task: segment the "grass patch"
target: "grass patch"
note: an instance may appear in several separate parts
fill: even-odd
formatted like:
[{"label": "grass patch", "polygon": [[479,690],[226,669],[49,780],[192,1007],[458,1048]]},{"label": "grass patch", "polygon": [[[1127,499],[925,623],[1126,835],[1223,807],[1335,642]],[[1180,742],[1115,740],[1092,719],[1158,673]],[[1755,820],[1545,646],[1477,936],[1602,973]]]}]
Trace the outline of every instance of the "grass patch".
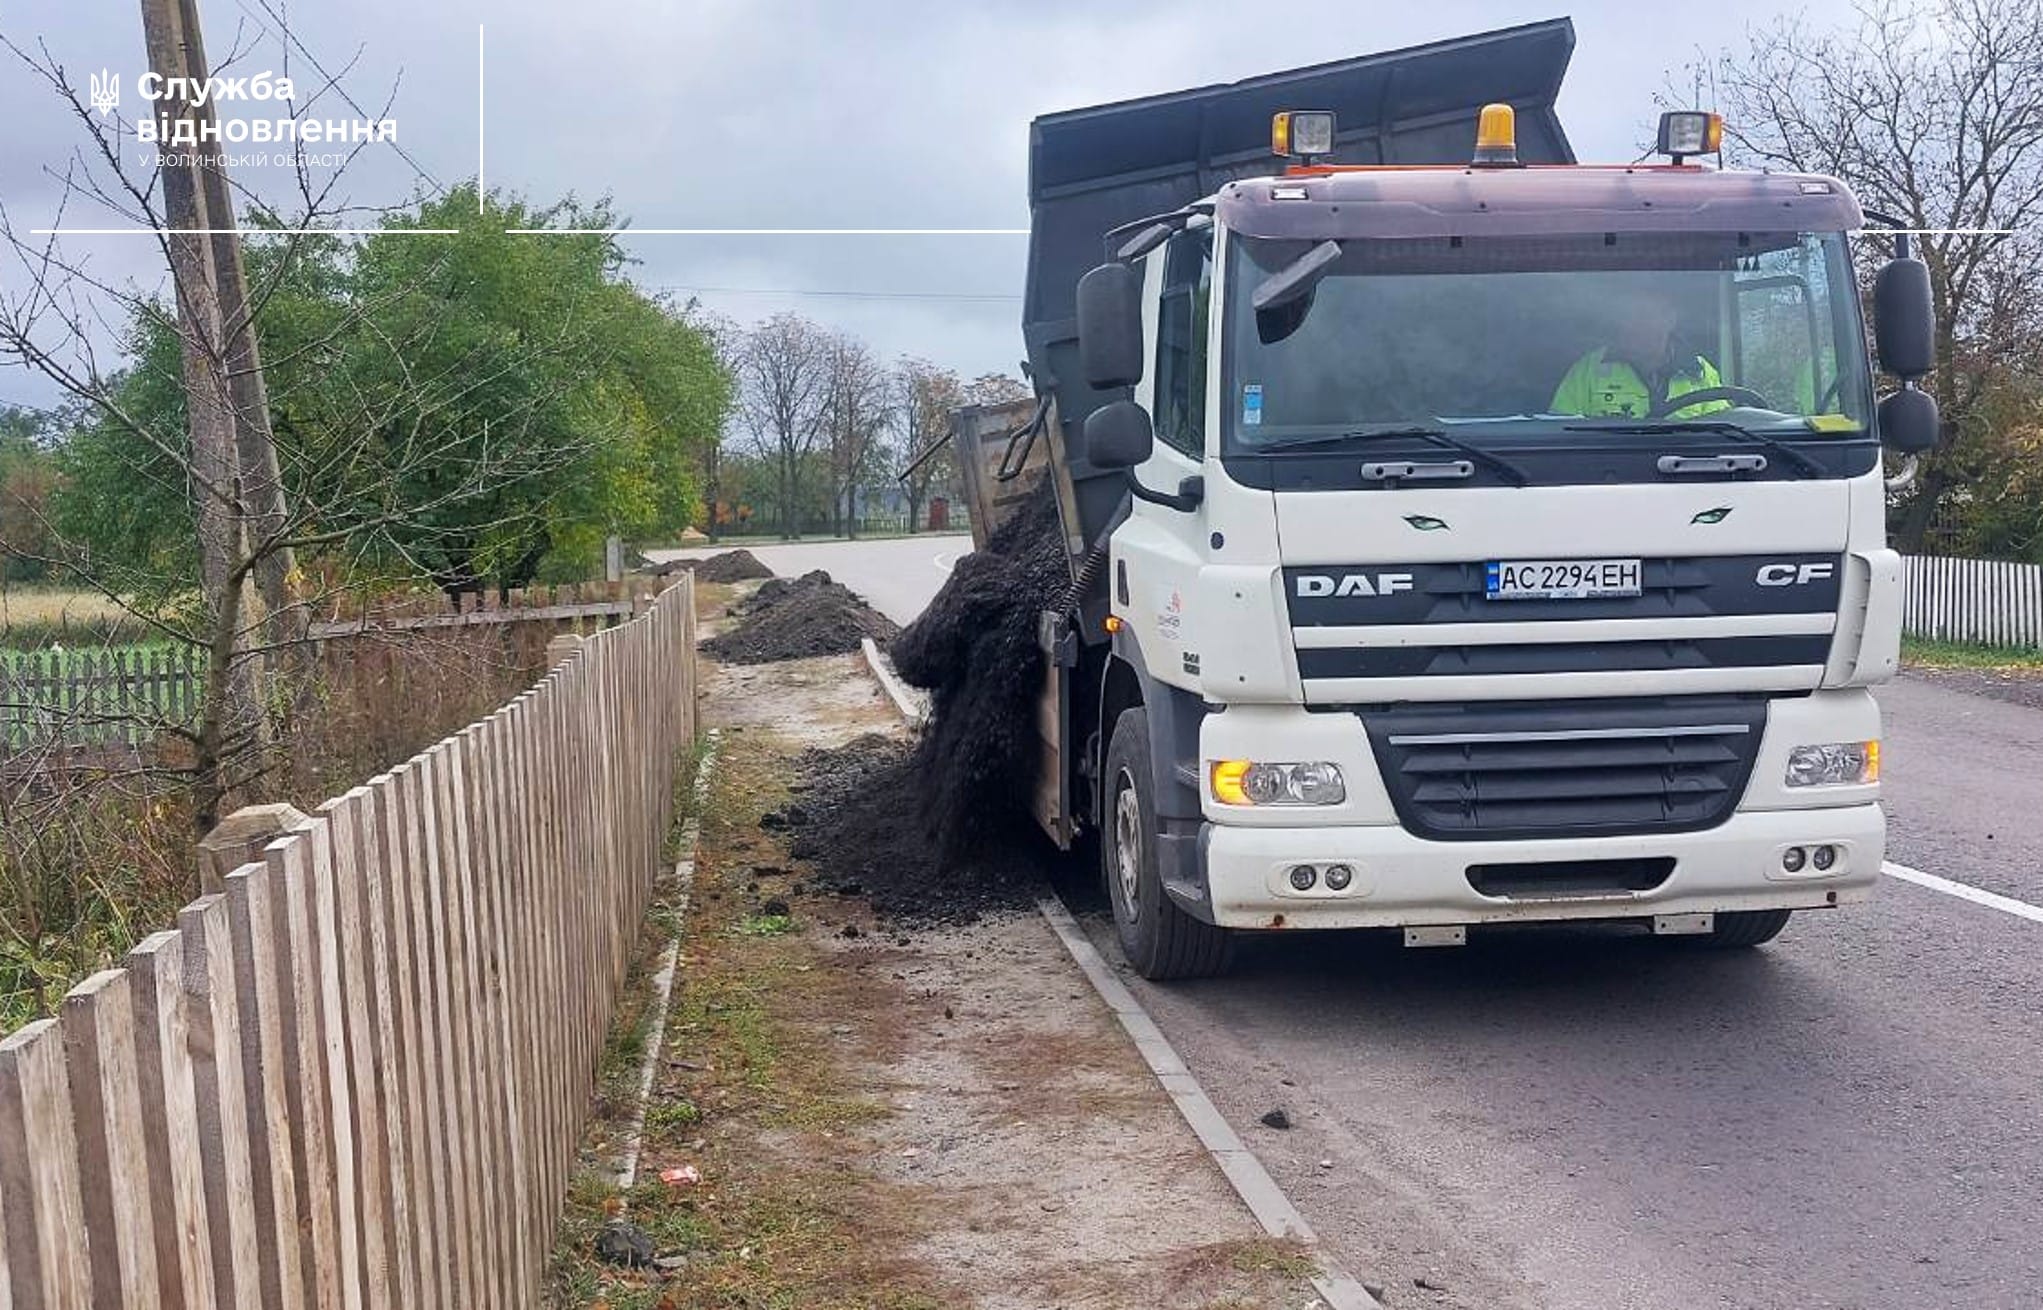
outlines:
[{"label": "grass patch", "polygon": [[1321,1273],[1317,1262],[1297,1243],[1261,1237],[1238,1244],[1229,1257],[1229,1264],[1236,1272],[1251,1274],[1271,1274],[1294,1279],[1308,1279]]},{"label": "grass patch", "polygon": [[116,603],[99,593],[58,587],[13,585],[0,588],[0,647],[33,648],[58,643],[102,644],[123,639],[133,640],[144,633],[145,626]]},{"label": "grass patch", "polygon": [[746,917],[738,923],[736,931],[744,935],[758,937],[782,935],[793,931],[794,925],[791,916],[784,914],[761,914]]},{"label": "grass patch", "polygon": [[686,1098],[673,1098],[660,1101],[648,1107],[645,1123],[649,1132],[668,1134],[692,1128],[702,1122],[703,1116],[699,1108]]},{"label": "grass patch", "polygon": [[2043,670],[2043,649],[2006,647],[1908,637],[1903,637],[1901,654],[1904,665],[1924,667],[2028,670]]}]

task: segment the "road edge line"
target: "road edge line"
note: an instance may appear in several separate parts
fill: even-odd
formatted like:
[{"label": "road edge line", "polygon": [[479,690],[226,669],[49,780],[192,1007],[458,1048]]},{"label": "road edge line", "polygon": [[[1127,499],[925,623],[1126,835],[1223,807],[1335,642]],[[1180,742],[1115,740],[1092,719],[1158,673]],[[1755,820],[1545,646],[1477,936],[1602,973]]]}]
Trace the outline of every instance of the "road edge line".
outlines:
[{"label": "road edge line", "polygon": [[1046,896],[1036,902],[1040,913],[1125,1031],[1183,1119],[1264,1231],[1274,1238],[1297,1240],[1306,1246],[1321,1272],[1309,1280],[1330,1310],[1384,1310],[1383,1304],[1360,1282],[1336,1265],[1304,1217],[1223,1117],[1163,1033],[1125,984],[1115,975],[1060,900]]},{"label": "road edge line", "polygon": [[861,637],[861,648],[865,662],[898,712],[910,727],[920,729],[927,720],[927,710],[919,702],[914,692],[905,684],[871,637]]},{"label": "road edge line", "polygon": [[677,920],[681,926],[663,951],[653,981],[654,989],[653,1010],[646,1037],[632,1114],[624,1133],[625,1146],[617,1176],[618,1190],[628,1193],[636,1183],[647,1111],[665,1031],[700,842],[700,819],[719,742],[719,730],[710,728],[693,784],[695,812],[686,822],[677,845],[678,851],[675,869]]},{"label": "road edge line", "polygon": [[2027,902],[1932,874],[1890,861],[1884,861],[1881,872],[1902,881],[2037,923],[2043,923],[2043,907]]}]

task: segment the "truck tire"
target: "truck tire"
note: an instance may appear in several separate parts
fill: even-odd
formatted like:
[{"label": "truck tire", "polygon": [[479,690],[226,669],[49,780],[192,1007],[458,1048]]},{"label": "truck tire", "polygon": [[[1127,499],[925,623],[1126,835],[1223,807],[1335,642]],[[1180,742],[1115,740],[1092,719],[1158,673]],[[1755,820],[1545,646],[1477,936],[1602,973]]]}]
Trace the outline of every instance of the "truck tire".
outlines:
[{"label": "truck tire", "polygon": [[1774,910],[1719,912],[1714,917],[1714,930],[1702,943],[1713,948],[1736,949],[1756,947],[1773,939],[1781,932],[1789,920],[1792,911],[1785,909]]},{"label": "truck tire", "polygon": [[1214,976],[1226,970],[1232,956],[1232,938],[1226,930],[1193,918],[1173,902],[1163,888],[1157,866],[1156,835],[1158,825],[1154,806],[1152,756],[1145,709],[1137,707],[1124,711],[1116,722],[1106,758],[1105,826],[1100,839],[1101,865],[1122,951],[1137,973],[1148,980],[1166,980]]}]

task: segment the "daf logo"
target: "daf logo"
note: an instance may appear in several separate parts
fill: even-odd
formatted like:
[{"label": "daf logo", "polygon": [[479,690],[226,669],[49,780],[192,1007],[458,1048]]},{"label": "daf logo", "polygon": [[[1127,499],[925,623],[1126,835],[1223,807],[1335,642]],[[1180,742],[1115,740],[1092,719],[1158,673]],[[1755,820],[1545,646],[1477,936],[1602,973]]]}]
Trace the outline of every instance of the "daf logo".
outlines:
[{"label": "daf logo", "polygon": [[1302,598],[1369,596],[1386,596],[1413,590],[1414,579],[1411,573],[1381,573],[1374,576],[1360,573],[1348,573],[1337,578],[1329,575],[1300,575],[1296,582],[1296,594]]},{"label": "daf logo", "polygon": [[1782,587],[1794,585],[1804,585],[1814,581],[1827,580],[1834,576],[1835,566],[1832,562],[1816,562],[1812,563],[1774,563],[1763,565],[1757,570],[1756,581],[1759,586]]}]

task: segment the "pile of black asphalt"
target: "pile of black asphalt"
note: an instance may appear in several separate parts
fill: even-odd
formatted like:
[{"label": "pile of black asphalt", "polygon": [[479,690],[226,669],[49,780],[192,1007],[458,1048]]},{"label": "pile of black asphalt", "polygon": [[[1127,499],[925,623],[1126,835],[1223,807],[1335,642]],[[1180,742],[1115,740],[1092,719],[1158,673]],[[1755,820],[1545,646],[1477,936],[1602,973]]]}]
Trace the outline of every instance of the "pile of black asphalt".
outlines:
[{"label": "pile of black asphalt", "polygon": [[866,603],[861,597],[819,570],[794,579],[769,579],[753,594],[732,605],[730,613],[737,620],[730,629],[703,643],[703,651],[728,663],[756,664],[857,651],[865,637],[884,644],[898,635],[899,627]]}]

